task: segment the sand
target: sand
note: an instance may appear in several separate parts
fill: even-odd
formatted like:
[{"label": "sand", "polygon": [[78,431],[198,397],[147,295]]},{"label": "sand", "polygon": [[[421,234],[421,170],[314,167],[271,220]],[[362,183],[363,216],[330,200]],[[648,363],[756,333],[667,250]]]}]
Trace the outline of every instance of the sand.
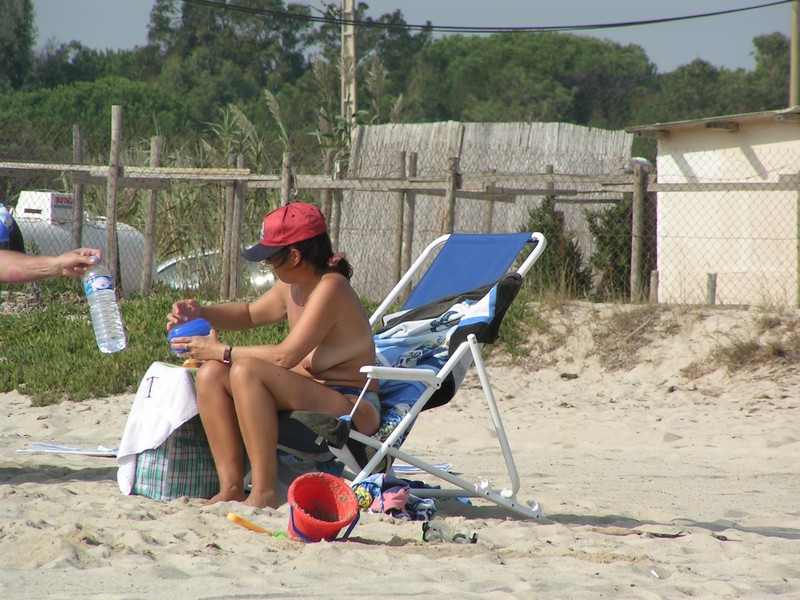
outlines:
[{"label": "sand", "polygon": [[[642,312],[624,328],[616,319],[635,308],[574,303],[542,311],[548,332],[529,336],[530,357],[516,361],[496,350],[488,359],[489,371],[522,479],[519,500],[538,500],[546,518],[538,522],[516,518],[498,507],[475,500],[471,506],[452,500],[438,502],[436,519],[454,530],[477,533],[477,544],[422,542],[421,523],[364,512],[349,541],[310,544],[251,532],[226,520],[229,510],[273,531],[286,531],[289,508],[255,510],[231,502],[207,507],[195,498],[164,502],[119,493],[115,459],[17,451],[33,441],[79,446],[118,445],[133,394],[39,408],[17,391],[0,395],[0,598],[372,598],[376,597],[475,598],[729,598],[800,597],[800,375],[794,365],[775,362],[728,370],[716,360],[718,348],[751,340],[775,347],[791,339],[799,318],[796,310],[771,314],[755,309],[676,309]],[[471,479],[486,475],[497,488],[508,484],[475,377],[469,377],[451,405],[428,413],[416,426],[404,448],[435,462],[453,462],[455,471]]]}]

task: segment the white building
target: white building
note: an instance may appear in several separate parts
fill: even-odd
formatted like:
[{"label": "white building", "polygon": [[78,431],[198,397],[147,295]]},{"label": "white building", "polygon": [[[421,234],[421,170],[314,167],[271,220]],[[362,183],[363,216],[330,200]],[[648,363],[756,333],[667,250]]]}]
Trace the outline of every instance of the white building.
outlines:
[{"label": "white building", "polygon": [[657,179],[649,188],[657,192],[657,210],[658,300],[667,303],[705,303],[709,297],[710,282],[716,281],[715,303],[731,305],[798,306],[800,299],[800,197],[798,190],[800,163],[800,106],[787,109],[631,127],[626,130],[638,136],[656,138],[658,144]]}]

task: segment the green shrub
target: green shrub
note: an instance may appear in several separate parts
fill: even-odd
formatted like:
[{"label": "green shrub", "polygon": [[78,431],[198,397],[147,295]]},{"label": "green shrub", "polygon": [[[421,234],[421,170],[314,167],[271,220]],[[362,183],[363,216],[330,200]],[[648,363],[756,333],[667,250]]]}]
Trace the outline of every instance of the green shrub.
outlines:
[{"label": "green shrub", "polygon": [[560,214],[555,209],[555,200],[547,196],[539,206],[529,212],[528,230],[542,232],[547,240],[547,248],[535,266],[526,277],[526,287],[540,298],[554,293],[563,298],[586,298],[591,290],[592,278],[590,269],[583,264],[582,254],[572,235],[565,231]]},{"label": "green shrub", "polygon": [[590,260],[591,264],[600,274],[594,296],[599,300],[626,299],[630,297],[631,237],[631,194],[626,194],[622,201],[602,211],[584,211],[589,230],[595,239],[596,249]]}]

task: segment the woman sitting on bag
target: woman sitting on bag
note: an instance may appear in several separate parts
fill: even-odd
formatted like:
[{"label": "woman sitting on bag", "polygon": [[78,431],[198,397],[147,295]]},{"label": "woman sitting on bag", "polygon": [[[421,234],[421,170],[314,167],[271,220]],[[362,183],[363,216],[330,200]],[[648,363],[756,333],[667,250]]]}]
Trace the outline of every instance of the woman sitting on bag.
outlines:
[{"label": "woman sitting on bag", "polygon": [[[206,318],[213,328],[209,336],[173,338],[172,348],[187,350],[189,357],[205,361],[198,371],[196,381],[198,407],[220,478],[220,492],[208,502],[239,501],[254,507],[275,507],[279,504],[275,494],[278,411],[296,410],[326,412],[336,416],[349,414],[367,380],[359,368],[376,362],[373,336],[367,316],[349,281],[353,270],[342,254],[334,254],[323,215],[313,204],[292,203],[271,212],[264,218],[260,242],[243,253],[246,260],[266,262],[274,271],[278,281],[267,293],[251,303],[238,302],[203,306],[194,300],[177,301],[168,317],[168,328],[196,318]],[[220,341],[215,330],[242,330],[287,320],[290,332],[278,345],[230,346]],[[365,395],[353,416],[353,426],[368,436],[379,427],[379,406],[376,390]],[[243,486],[245,449],[251,466],[251,491],[247,496]]]}]

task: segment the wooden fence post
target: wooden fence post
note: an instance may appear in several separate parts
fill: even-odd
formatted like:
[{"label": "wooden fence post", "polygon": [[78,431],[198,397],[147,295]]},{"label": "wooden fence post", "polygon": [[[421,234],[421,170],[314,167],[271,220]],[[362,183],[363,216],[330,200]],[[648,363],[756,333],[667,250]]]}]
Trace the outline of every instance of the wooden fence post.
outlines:
[{"label": "wooden fence post", "polygon": [[659,300],[658,298],[659,278],[659,271],[655,269],[651,271],[650,278],[649,301],[652,304],[658,304]]},{"label": "wooden fence post", "polygon": [[[493,229],[493,220],[495,209],[495,199],[484,199],[483,204],[482,233],[491,234]],[[551,169],[552,165],[550,165]]]},{"label": "wooden fence post", "polygon": [[284,206],[289,204],[291,200],[292,177],[291,173],[292,157],[291,153],[285,152],[283,155],[282,176],[281,197],[281,202]]},{"label": "wooden fence post", "polygon": [[[243,229],[245,203],[245,199],[248,185],[246,180],[237,180],[235,187],[235,199],[233,215],[233,224],[231,236],[230,279],[229,298],[234,299],[239,297],[240,291],[240,284],[242,269],[242,259],[239,251]],[[236,165],[237,169],[245,169],[245,157],[242,155],[238,155]]]},{"label": "wooden fence post", "polygon": [[[333,195],[332,189],[322,189],[321,197],[322,211],[328,221],[330,222],[332,209]],[[323,174],[333,179],[333,165],[334,151],[329,149],[325,151],[323,170]]]},{"label": "wooden fence post", "polygon": [[[156,236],[157,210],[157,199],[158,193],[156,188],[152,188],[148,190],[148,199],[145,234],[145,244],[144,264],[140,287],[140,291],[144,296],[150,291],[152,284],[152,278],[155,254]],[[163,138],[160,136],[155,136],[151,138],[150,157],[150,167],[156,168],[161,166],[161,160],[163,145]]]},{"label": "wooden fence post", "polygon": [[632,199],[631,257],[630,288],[630,302],[637,303],[642,301],[642,262],[643,246],[644,200],[647,194],[648,180],[648,174],[640,164],[635,164],[633,177],[634,181]]},{"label": "wooden fence post", "polygon": [[[236,181],[230,181],[225,184],[226,199],[225,200],[225,210],[223,222],[223,243],[222,243],[220,295],[222,300],[229,300],[231,288],[231,270],[232,256],[235,251],[233,234],[234,228],[234,217],[236,197]],[[237,162],[236,155],[232,154],[228,156],[228,166],[235,169]]]},{"label": "wooden fence post", "polygon": [[[406,206],[403,215],[403,232],[401,253],[402,255],[402,273],[406,272],[411,266],[413,255],[414,225],[415,215],[416,192],[408,191],[405,195]],[[418,155],[415,151],[408,154],[407,179],[415,178],[417,174]]]},{"label": "wooden fence post", "polygon": [[455,218],[456,191],[459,187],[459,157],[450,157],[448,162],[447,185],[445,193],[446,206],[445,229],[445,233],[453,233],[454,230]]},{"label": "wooden fence post", "polygon": [[122,128],[122,106],[113,104],[112,109],[111,138],[111,145],[108,169],[106,197],[106,240],[103,258],[103,262],[110,272],[117,290],[121,289],[121,278],[119,264],[119,256],[117,240],[117,225],[118,180],[120,175],[120,163]]},{"label": "wooden fence post", "polygon": [[715,305],[716,303],[717,277],[717,273],[707,273],[707,304],[711,306]]},{"label": "wooden fence post", "polygon": [[483,200],[483,211],[482,228],[482,232],[487,234],[492,233],[493,223],[493,217],[495,205],[495,201],[493,199]]},{"label": "wooden fence post", "polygon": [[[402,264],[402,255],[404,227],[403,214],[404,216],[405,192],[397,192],[396,196],[395,217],[392,222],[396,224],[395,237],[395,271],[393,281],[399,281],[403,273]],[[406,178],[406,152],[401,150],[398,154],[398,176],[401,180]]]},{"label": "wooden fence post", "polygon": [[[74,248],[82,247],[83,243],[82,239],[84,218],[83,217],[83,191],[84,187],[83,183],[75,183],[74,188],[73,203],[72,242]],[[73,163],[77,165],[83,163],[83,139],[80,125],[76,124],[73,127]]]},{"label": "wooden fence post", "polygon": [[[329,226],[332,245],[335,251],[339,251],[339,247],[341,223],[341,207],[343,199],[343,194],[342,190],[338,188],[334,190],[332,211]],[[343,179],[343,168],[341,162],[337,161],[334,166],[334,179],[339,180]]]}]

